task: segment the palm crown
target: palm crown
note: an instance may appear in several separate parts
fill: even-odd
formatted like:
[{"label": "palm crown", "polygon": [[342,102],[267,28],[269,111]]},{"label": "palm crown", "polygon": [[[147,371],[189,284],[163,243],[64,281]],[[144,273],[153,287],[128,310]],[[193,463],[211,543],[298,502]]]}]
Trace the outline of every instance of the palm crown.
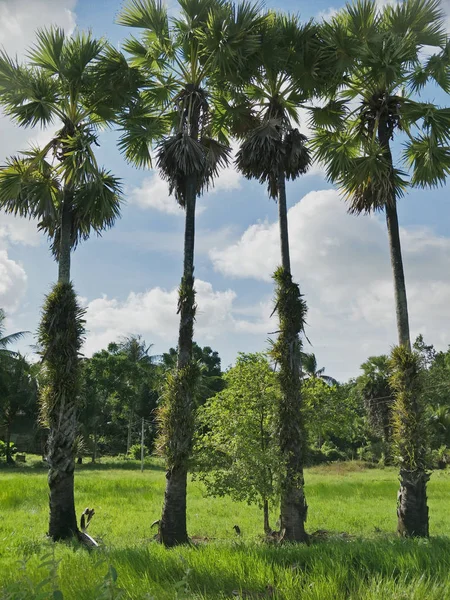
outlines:
[{"label": "palm crown", "polygon": [[79,34],[69,38],[59,28],[38,31],[36,44],[30,51],[28,65],[19,64],[4,53],[0,54],[0,102],[9,116],[22,127],[46,126],[58,124],[59,128],[43,148],[34,147],[9,159],[0,171],[0,206],[9,212],[38,219],[39,227],[51,237],[53,254],[58,257],[61,231],[61,215],[64,202],[71,211],[70,244],[73,249],[79,241],[88,238],[92,230],[98,233],[111,226],[119,215],[120,197],[120,185],[118,179],[97,164],[93,149],[97,142],[98,128],[112,119],[121,99],[118,90],[102,71],[104,55],[111,51],[104,42],[95,40],[88,34]]},{"label": "palm crown", "polygon": [[[323,27],[324,37],[337,56],[341,57],[341,68],[347,72],[340,90],[329,105],[312,110],[312,123],[317,129],[315,144],[318,158],[325,163],[328,177],[340,185],[347,197],[351,211],[358,213],[381,209],[401,196],[407,186],[434,186],[442,183],[450,172],[450,111],[427,102],[420,102],[413,98],[431,80],[448,93],[450,86],[449,53],[440,5],[434,0],[409,0],[379,9],[373,0],[363,0],[347,7]],[[410,177],[401,169],[394,167],[389,141],[400,131],[407,137],[403,155],[404,169],[411,169]],[[425,45],[437,51],[429,57],[424,56]]]},{"label": "palm crown", "polygon": [[143,73],[145,82],[141,87],[141,93],[124,111],[120,120],[122,135],[119,144],[128,159],[139,166],[152,165],[152,151],[156,151],[156,162],[162,176],[169,182],[169,187],[182,207],[185,203],[186,178],[191,178],[197,195],[212,182],[220,167],[227,165],[230,150],[226,136],[215,118],[217,110],[215,91],[220,74],[228,74],[233,77],[244,68],[246,59],[256,51],[258,40],[258,9],[245,2],[236,7],[222,0],[180,0],[180,17],[170,19],[165,6],[157,0],[131,0],[121,13],[119,24],[145,29],[140,39],[130,38],[123,47],[131,56],[131,66],[137,68]]},{"label": "palm crown", "polygon": [[253,119],[248,119],[247,130],[242,130],[242,123],[237,129],[236,134],[244,140],[237,155],[236,164],[240,171],[248,178],[256,178],[262,183],[266,183],[270,197],[277,198],[279,190],[279,178],[281,173],[288,179],[294,179],[306,172],[310,164],[310,154],[306,144],[306,137],[295,127],[299,122],[299,108],[313,96],[319,85],[319,66],[322,60],[317,27],[311,23],[301,25],[296,16],[283,16],[269,13],[261,31],[261,48],[258,55],[259,61],[247,84],[239,90],[235,101],[240,102],[249,109]]}]

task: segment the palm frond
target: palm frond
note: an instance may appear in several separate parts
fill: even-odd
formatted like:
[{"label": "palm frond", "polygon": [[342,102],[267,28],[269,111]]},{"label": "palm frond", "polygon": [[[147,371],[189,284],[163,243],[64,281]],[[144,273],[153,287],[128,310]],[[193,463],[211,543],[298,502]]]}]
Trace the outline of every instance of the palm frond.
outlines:
[{"label": "palm frond", "polygon": [[169,27],[167,9],[165,5],[159,0],[129,0],[122,10],[116,22],[123,26],[147,29],[153,33],[156,38],[163,39],[169,37]]},{"label": "palm frond", "polygon": [[434,136],[421,135],[408,143],[404,153],[404,157],[409,166],[413,169],[412,177],[411,181],[412,185],[419,187],[436,187],[445,183],[446,179],[450,174],[450,147],[438,144]]},{"label": "palm frond", "polygon": [[152,163],[151,146],[169,131],[170,123],[168,116],[156,113],[153,107],[143,100],[139,100],[118,118],[119,130],[121,133],[118,143],[119,150],[124,154],[127,161],[139,167],[151,167]]},{"label": "palm frond", "polygon": [[60,184],[53,171],[51,166],[39,150],[35,149],[28,152],[22,157],[11,157],[4,166],[0,168],[0,207],[4,210],[15,215],[24,216],[32,218],[38,217],[54,218],[60,194]]},{"label": "palm frond", "polygon": [[[93,173],[83,185],[78,185],[73,194],[72,207],[72,221],[71,246],[74,250],[80,242],[88,239],[94,231],[98,236],[104,231],[112,227],[119,217],[122,199],[122,190],[120,181],[108,171],[102,169],[97,172]],[[51,242],[51,250],[57,260],[59,256],[61,225],[60,218],[42,218],[39,223],[39,229],[47,234]]]},{"label": "palm frond", "polygon": [[37,41],[28,54],[30,60],[33,65],[41,68],[52,74],[61,74],[63,67],[63,50],[66,38],[64,32],[61,28],[52,27],[45,29],[41,29],[36,32]]},{"label": "palm frond", "polygon": [[386,5],[383,12],[383,22],[387,30],[399,37],[407,37],[411,34],[413,34],[416,45],[425,46],[442,47],[446,42],[446,33],[444,25],[444,15],[440,0],[404,0],[403,2],[393,5]]}]

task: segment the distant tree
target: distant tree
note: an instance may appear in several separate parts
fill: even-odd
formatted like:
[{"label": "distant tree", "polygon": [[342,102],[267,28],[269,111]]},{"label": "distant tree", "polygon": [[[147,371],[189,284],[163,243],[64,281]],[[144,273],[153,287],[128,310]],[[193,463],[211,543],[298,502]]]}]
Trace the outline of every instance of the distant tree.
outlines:
[{"label": "distant tree", "polygon": [[425,369],[429,369],[432,365],[436,357],[436,351],[433,345],[427,345],[425,342],[422,334],[419,334],[414,342],[413,347],[419,354],[422,359],[422,363]]},{"label": "distant tree", "polygon": [[199,431],[196,438],[194,457],[196,462],[195,476],[205,483],[208,494],[215,496],[229,495],[236,500],[244,500],[249,503],[257,503],[264,512],[264,531],[268,534],[271,530],[269,520],[269,504],[277,501],[279,490],[280,455],[276,435],[276,405],[279,400],[279,388],[276,375],[271,368],[267,357],[262,354],[240,354],[237,358],[236,365],[226,372],[224,379],[226,383],[225,389],[211,398],[198,410],[199,422]]},{"label": "distant tree", "polygon": [[356,383],[357,390],[361,394],[367,414],[369,423],[374,433],[382,438],[384,449],[384,461],[386,465],[391,464],[392,460],[391,448],[392,440],[392,428],[394,397],[394,391],[391,386],[390,379],[392,375],[392,365],[389,357],[385,355],[369,357],[367,361],[361,365],[363,374],[357,378]]},{"label": "distant tree", "polygon": [[306,379],[310,378],[323,380],[326,383],[330,385],[335,385],[338,381],[332,377],[325,374],[325,368],[323,367],[319,369],[317,363],[316,357],[314,353],[305,353],[301,352],[301,375],[302,379]]},{"label": "distant tree", "polygon": [[311,377],[302,383],[302,392],[304,396],[304,403],[303,412],[309,441],[316,444],[320,448],[323,442],[329,442],[336,438],[351,443],[355,435],[357,427],[356,422],[358,418],[357,409],[353,398],[346,386],[330,385],[320,378]]},{"label": "distant tree", "polygon": [[13,461],[10,451],[11,434],[12,428],[18,416],[27,414],[34,411],[37,400],[37,387],[30,366],[24,357],[19,354],[15,356],[4,355],[0,357],[0,424],[3,425],[5,432],[6,454],[6,461],[11,464]]}]

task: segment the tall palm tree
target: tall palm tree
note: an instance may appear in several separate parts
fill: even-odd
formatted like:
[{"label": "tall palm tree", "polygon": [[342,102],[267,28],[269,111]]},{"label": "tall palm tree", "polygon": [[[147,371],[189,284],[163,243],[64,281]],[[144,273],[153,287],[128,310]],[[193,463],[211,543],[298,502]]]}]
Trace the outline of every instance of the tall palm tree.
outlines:
[{"label": "tall palm tree", "polygon": [[306,172],[311,161],[306,138],[297,128],[299,108],[313,96],[320,83],[318,74],[322,60],[317,28],[311,23],[301,25],[297,18],[270,14],[262,32],[262,42],[255,70],[247,85],[239,90],[236,101],[243,100],[253,118],[248,120],[248,129],[235,131],[242,141],[236,159],[236,166],[246,178],[254,178],[267,185],[269,196],[278,202],[281,255],[281,267],[273,274],[277,286],[276,305],[279,318],[279,337],[273,348],[273,355],[279,366],[279,374],[282,392],[279,408],[279,427],[280,445],[284,463],[281,500],[281,527],[287,540],[304,541],[308,538],[304,528],[307,512],[303,475],[305,435],[301,407],[301,349],[300,334],[303,330],[306,308],[297,284],[292,281],[289,245],[286,194],[286,180],[293,180]]},{"label": "tall palm tree", "polygon": [[[312,121],[318,129],[316,139],[317,157],[325,163],[329,178],[338,184],[349,203],[349,210],[355,214],[385,211],[394,283],[398,338],[401,348],[392,355],[396,369],[409,367],[418,374],[415,357],[411,353],[407,300],[396,203],[409,186],[427,187],[442,184],[450,171],[450,112],[448,108],[440,108],[432,103],[418,101],[416,96],[430,80],[446,91],[450,90],[449,48],[439,0],[409,0],[379,8],[374,0],[362,0],[345,8],[324,27],[324,36],[332,52],[345,59],[347,73],[341,89],[331,104],[313,110]],[[407,535],[428,535],[428,510],[426,500],[426,484],[428,477],[424,469],[425,443],[411,430],[412,439],[402,441],[398,519],[398,530]],[[405,406],[395,405],[394,412],[408,410],[412,418],[418,415],[417,399],[403,388],[410,383],[417,392],[418,387],[409,375],[400,375],[393,388],[402,390]],[[396,158],[399,150],[390,145],[402,132],[405,142],[403,163],[409,174],[399,168]],[[427,57],[423,51],[425,46],[435,48],[436,54]]]},{"label": "tall palm tree", "polygon": [[9,159],[0,170],[0,207],[7,212],[36,219],[41,230],[48,234],[53,254],[58,263],[58,281],[45,303],[39,334],[48,381],[41,400],[50,431],[48,442],[47,461],[49,465],[50,511],[49,535],[55,540],[67,538],[78,533],[74,501],[74,443],[76,432],[76,401],[79,377],[79,352],[84,331],[83,312],[78,305],[70,279],[71,252],[94,231],[98,234],[113,225],[120,212],[120,182],[110,173],[98,166],[93,150],[97,142],[97,127],[113,117],[115,104],[120,102],[115,85],[101,67],[104,55],[111,53],[104,42],[94,40],[89,33],[66,37],[62,30],[53,28],[37,32],[37,42],[30,51],[28,64],[20,64],[3,53],[0,57],[0,103],[15,122],[24,127],[45,126],[56,123],[60,128],[43,148],[34,147]]},{"label": "tall palm tree", "polygon": [[194,284],[195,199],[212,183],[220,168],[227,164],[230,150],[225,134],[220,142],[213,121],[215,111],[214,91],[218,73],[234,75],[245,67],[245,61],[257,48],[258,9],[245,2],[236,7],[223,0],[179,0],[179,16],[170,19],[161,0],[129,0],[119,16],[119,24],[144,29],[141,39],[130,38],[123,47],[131,56],[131,64],[140,69],[146,79],[139,98],[125,110],[120,123],[124,133],[119,143],[129,160],[140,166],[150,165],[152,147],[156,154],[156,164],[162,177],[168,181],[170,192],[185,211],[185,225],[183,274],[179,290],[178,311],[180,315],[177,366],[167,383],[166,401],[161,412],[162,444],[167,460],[166,487],[160,530],[161,541],[168,546],[187,542],[186,511],[187,463],[191,451],[194,422],[193,401],[198,368],[192,357],[192,341],[196,308]]},{"label": "tall palm tree", "polygon": [[326,383],[330,385],[335,385],[338,381],[332,377],[325,374],[325,367],[318,368],[317,361],[316,357],[314,353],[305,353],[301,352],[301,379],[320,379]]}]

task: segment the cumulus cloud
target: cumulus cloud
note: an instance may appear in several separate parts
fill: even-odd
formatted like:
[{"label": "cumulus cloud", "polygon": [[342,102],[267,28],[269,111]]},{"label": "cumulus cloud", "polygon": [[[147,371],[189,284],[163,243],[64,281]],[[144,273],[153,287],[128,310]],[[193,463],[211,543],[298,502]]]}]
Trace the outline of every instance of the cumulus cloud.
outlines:
[{"label": "cumulus cloud", "polygon": [[[334,190],[311,192],[288,211],[292,266],[294,277],[300,284],[309,306],[307,333],[320,360],[337,376],[344,377],[355,375],[361,362],[370,354],[388,352],[396,339],[393,287],[385,223],[383,219],[372,216],[353,217],[347,214],[345,205]],[[450,259],[450,238],[436,236],[432,230],[424,228],[403,229],[401,233],[409,302],[412,336],[422,332],[428,340],[443,348],[448,342],[446,335],[450,297],[450,281],[447,276]],[[224,249],[214,249],[209,253],[216,270],[229,277],[257,279],[268,282],[279,261],[278,223],[263,222],[250,226],[239,239]],[[262,309],[257,307],[261,317],[253,325],[247,324],[248,329],[268,328],[269,303]],[[277,327],[273,318],[272,329]]]},{"label": "cumulus cloud", "polygon": [[27,277],[25,271],[22,266],[10,258],[6,249],[2,248],[0,250],[0,307],[5,310],[7,314],[15,311],[18,307],[25,293],[27,282]]},{"label": "cumulus cloud", "polygon": [[[165,290],[158,286],[140,294],[132,292],[122,301],[104,296],[93,300],[87,304],[87,327],[89,332],[85,349],[86,353],[90,354],[122,336],[138,331],[153,341],[162,342],[162,347],[166,349],[170,345],[176,345],[179,319],[177,312],[178,289]],[[215,291],[210,283],[197,279],[195,283],[196,291],[197,310],[195,330],[196,335],[206,341],[212,340],[234,327],[232,313],[233,305],[236,295],[233,290]]]}]

